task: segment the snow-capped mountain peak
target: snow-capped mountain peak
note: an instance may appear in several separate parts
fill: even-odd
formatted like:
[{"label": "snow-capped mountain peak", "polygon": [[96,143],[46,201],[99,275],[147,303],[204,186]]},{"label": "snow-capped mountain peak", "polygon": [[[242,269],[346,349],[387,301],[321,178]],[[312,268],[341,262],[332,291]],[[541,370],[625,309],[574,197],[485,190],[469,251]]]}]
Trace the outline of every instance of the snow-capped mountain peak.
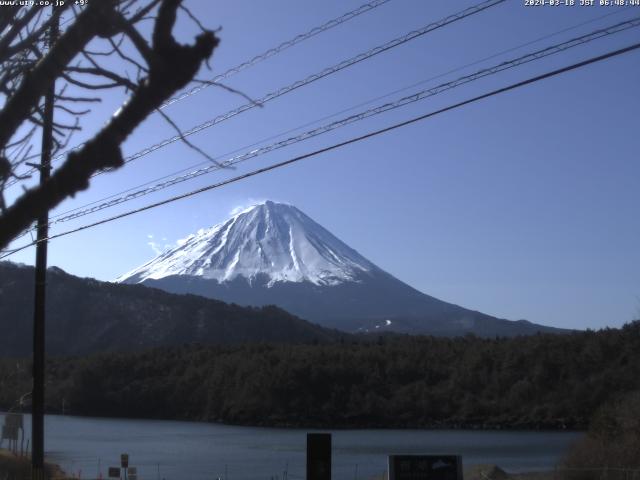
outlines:
[{"label": "snow-capped mountain peak", "polygon": [[539,325],[502,320],[437,299],[414,289],[368,261],[294,206],[267,201],[238,213],[223,223],[197,232],[178,242],[177,246],[118,279],[122,283],[139,283],[173,293],[198,295],[234,304],[256,306],[276,305],[299,317],[328,327],[350,332],[375,332],[390,331],[436,335],[457,335],[472,333],[482,336],[507,336],[553,330]]},{"label": "snow-capped mountain peak", "polygon": [[279,282],[300,282],[307,281],[317,285],[333,285],[356,280],[361,274],[378,268],[292,205],[266,201],[247,208],[224,222],[191,235],[179,242],[178,246],[163,253],[149,262],[118,278],[117,282],[138,283],[148,280],[155,280],[174,275],[187,275],[216,280],[221,283],[232,280],[240,276],[252,281],[259,275],[267,275],[269,285]]}]

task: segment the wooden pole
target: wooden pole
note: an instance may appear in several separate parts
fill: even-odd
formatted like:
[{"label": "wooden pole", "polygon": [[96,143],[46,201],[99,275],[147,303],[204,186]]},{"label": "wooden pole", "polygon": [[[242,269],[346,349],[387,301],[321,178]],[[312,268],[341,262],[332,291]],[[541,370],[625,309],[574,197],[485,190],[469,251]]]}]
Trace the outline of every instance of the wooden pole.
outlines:
[{"label": "wooden pole", "polygon": [[[45,314],[47,259],[48,211],[38,218],[35,275],[34,317],[33,340],[33,382],[32,405],[32,480],[44,480],[44,394],[45,372]],[[51,167],[51,160],[53,144],[53,124],[55,85],[54,80],[45,95],[44,104],[40,174],[40,186],[49,179]],[[55,42],[58,36],[58,17],[55,15],[49,31],[49,47]]]}]

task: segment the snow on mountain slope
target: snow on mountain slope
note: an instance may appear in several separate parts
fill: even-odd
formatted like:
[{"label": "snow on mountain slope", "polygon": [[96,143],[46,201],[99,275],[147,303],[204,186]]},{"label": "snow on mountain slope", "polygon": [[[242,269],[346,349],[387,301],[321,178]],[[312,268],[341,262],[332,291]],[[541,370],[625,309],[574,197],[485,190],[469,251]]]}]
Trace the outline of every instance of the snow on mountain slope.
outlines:
[{"label": "snow on mountain slope", "polygon": [[329,286],[356,280],[361,274],[379,269],[374,265],[292,205],[267,201],[248,208],[222,223],[187,237],[176,247],[163,253],[149,262],[118,278],[116,282],[137,283],[147,280],[156,280],[173,275],[187,275],[216,280],[221,283],[243,276],[250,281],[262,274],[269,276],[269,286],[277,282],[298,282],[307,281],[317,285]]}]

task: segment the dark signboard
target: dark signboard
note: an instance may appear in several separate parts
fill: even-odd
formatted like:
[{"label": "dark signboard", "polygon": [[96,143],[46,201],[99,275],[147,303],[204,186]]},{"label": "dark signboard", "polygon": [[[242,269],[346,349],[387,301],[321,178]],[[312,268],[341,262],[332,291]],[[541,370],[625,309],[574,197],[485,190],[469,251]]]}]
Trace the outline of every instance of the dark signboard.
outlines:
[{"label": "dark signboard", "polygon": [[307,436],[307,463],[306,467],[307,475],[307,480],[331,480],[331,434],[327,433],[309,433]]},{"label": "dark signboard", "polygon": [[120,472],[121,474],[120,468],[116,467],[109,467],[108,472],[108,477],[113,478],[120,478]]},{"label": "dark signboard", "polygon": [[452,455],[389,455],[389,480],[462,480],[462,460],[460,456]]},{"label": "dark signboard", "polygon": [[14,426],[13,426],[6,425],[2,426],[2,439],[14,440],[18,440],[19,429],[18,428]]},{"label": "dark signboard", "polygon": [[10,413],[5,415],[5,424],[8,428],[13,429],[19,429],[23,428],[23,415],[21,414],[16,414]]}]

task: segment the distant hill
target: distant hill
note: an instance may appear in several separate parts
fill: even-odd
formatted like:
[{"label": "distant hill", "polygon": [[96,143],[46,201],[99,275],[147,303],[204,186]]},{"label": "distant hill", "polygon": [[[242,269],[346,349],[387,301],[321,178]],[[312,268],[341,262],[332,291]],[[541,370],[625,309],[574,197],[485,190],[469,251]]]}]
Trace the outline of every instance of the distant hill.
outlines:
[{"label": "distant hill", "polygon": [[[76,277],[54,267],[47,272],[47,353],[57,355],[83,354],[97,351],[136,350],[153,347],[196,343],[209,344],[235,344],[247,342],[289,342],[302,343],[335,341],[343,334],[320,327],[300,319],[279,308],[271,306],[255,308],[238,306],[193,295],[178,295],[138,285],[123,285]],[[0,263],[0,356],[27,356],[32,350],[33,296],[34,268],[6,262]]]},{"label": "distant hill", "polygon": [[512,321],[498,318],[437,299],[415,289],[378,267],[295,207],[287,204],[268,201],[251,207],[224,222],[189,236],[178,245],[145,264],[121,276],[118,282],[134,284],[139,283],[174,293],[190,293],[244,305],[276,305],[300,317],[323,326],[349,332],[377,333],[388,332],[445,336],[457,336],[471,333],[483,337],[526,335],[538,333],[565,333],[569,331],[523,321]]}]

